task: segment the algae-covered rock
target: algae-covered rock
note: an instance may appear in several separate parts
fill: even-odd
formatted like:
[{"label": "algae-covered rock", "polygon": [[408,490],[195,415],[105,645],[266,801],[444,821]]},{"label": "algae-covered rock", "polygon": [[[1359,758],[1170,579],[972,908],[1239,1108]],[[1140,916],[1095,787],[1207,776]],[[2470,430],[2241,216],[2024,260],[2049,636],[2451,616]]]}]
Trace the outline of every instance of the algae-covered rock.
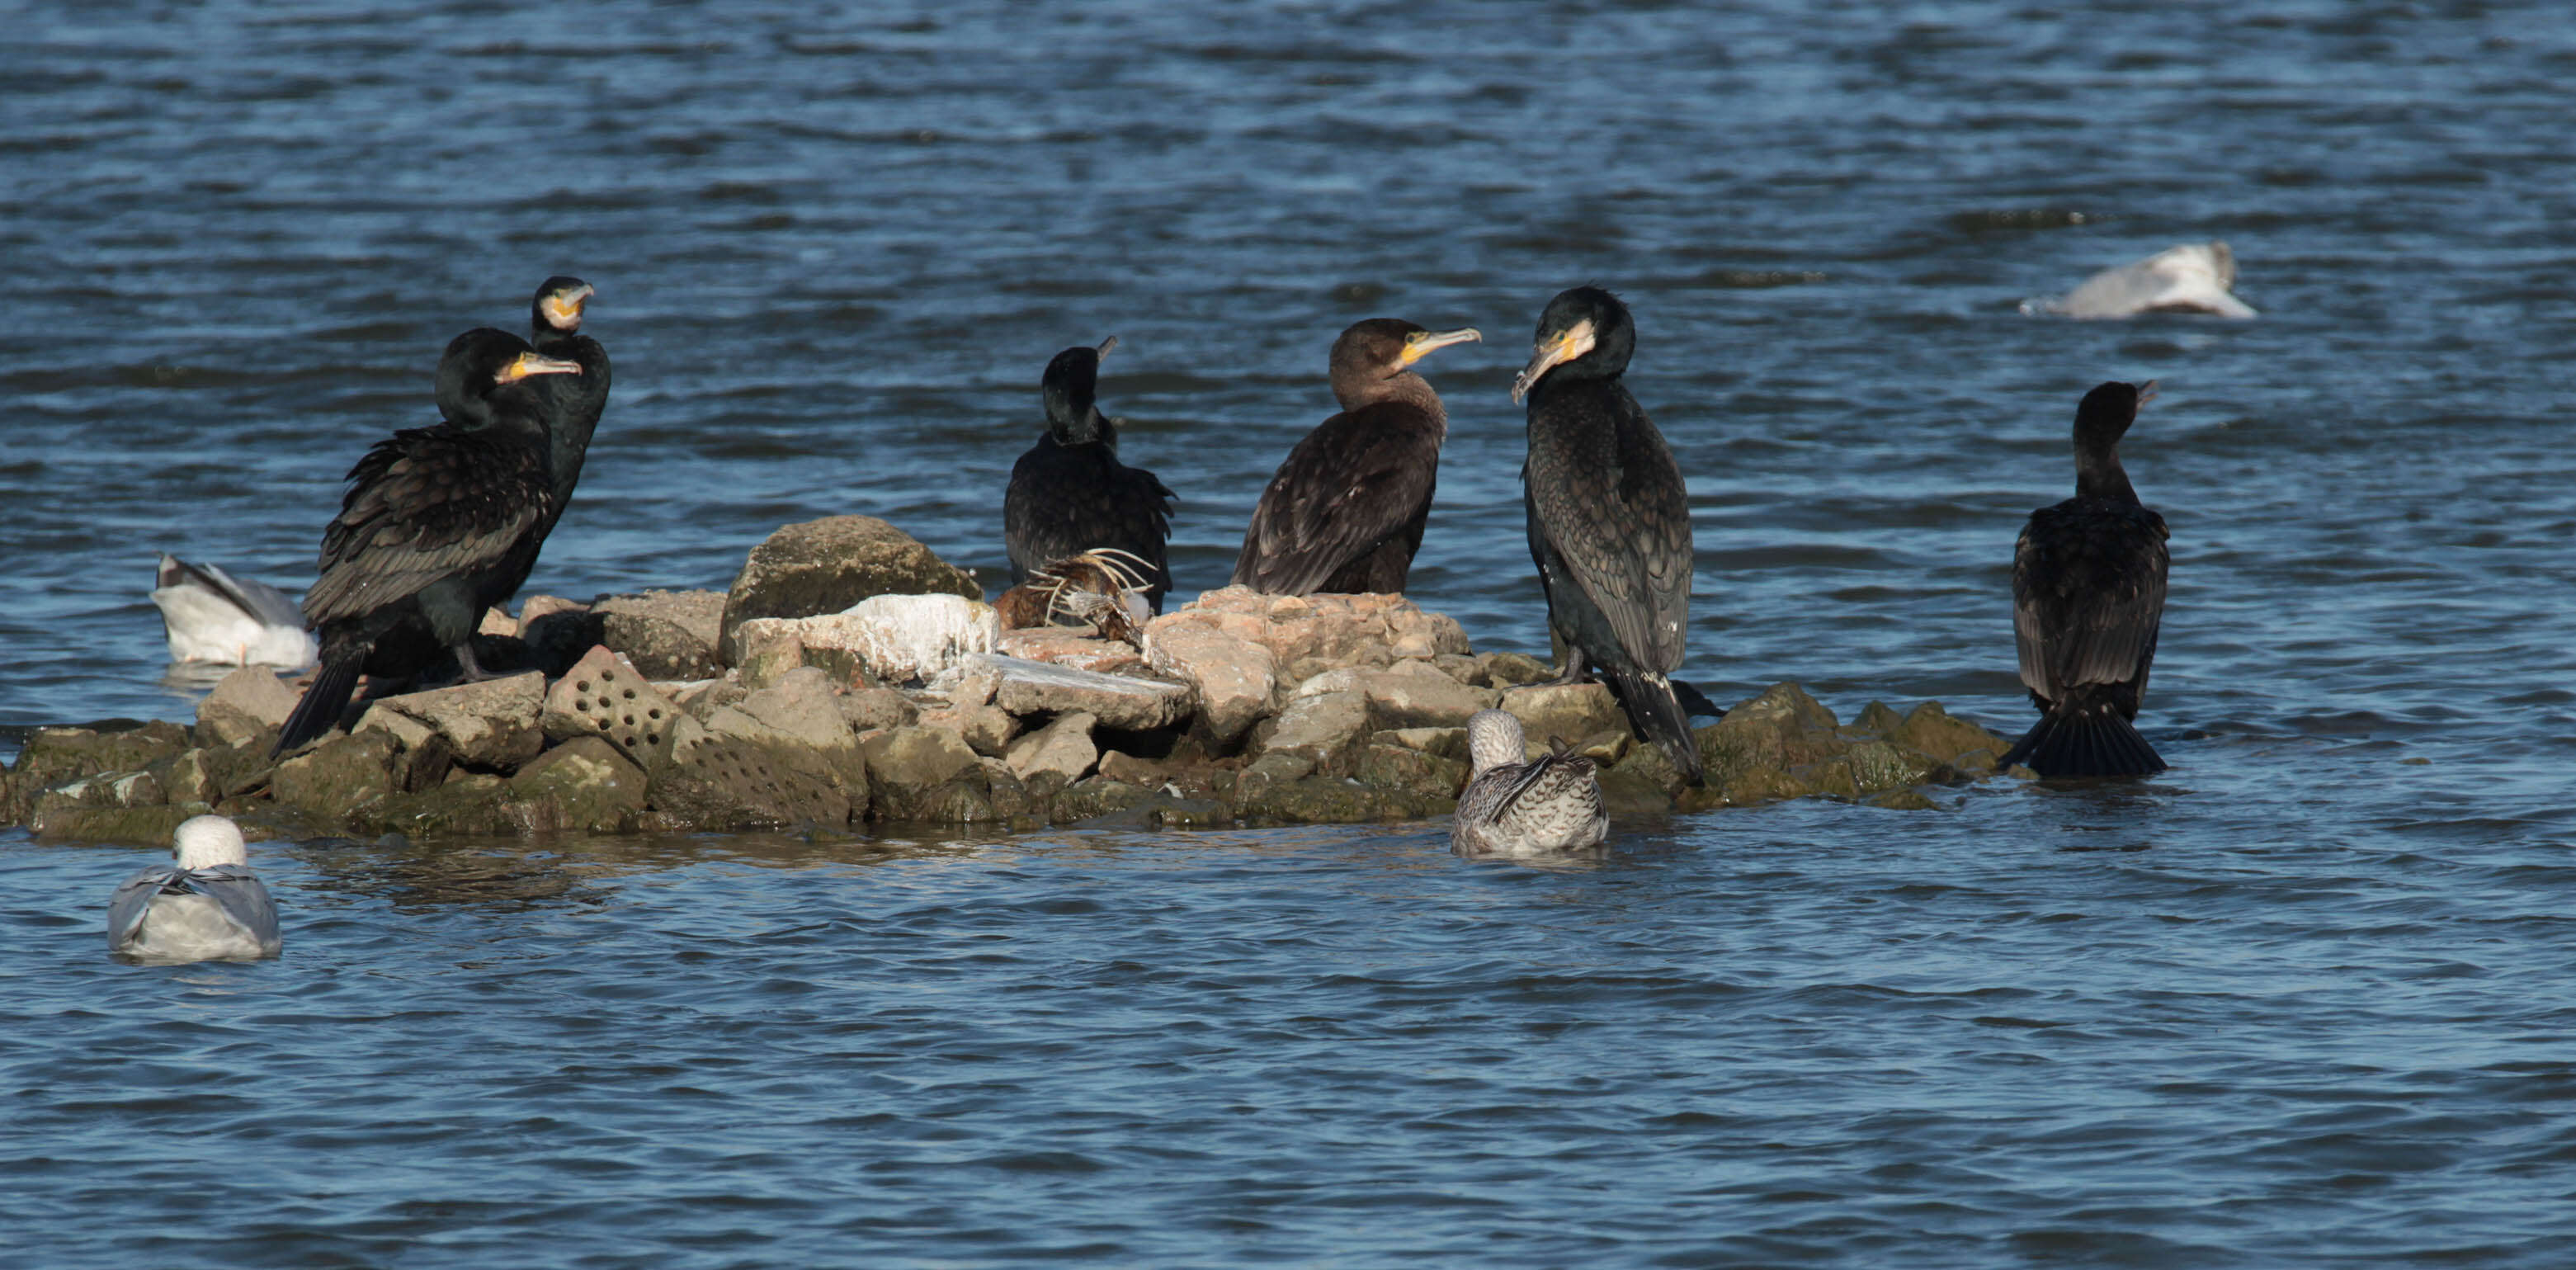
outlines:
[{"label": "algae-covered rock", "polygon": [[1502,693],[1499,707],[1521,722],[1526,739],[1542,746],[1558,736],[1579,748],[1605,735],[1626,735],[1631,730],[1607,686],[1597,682],[1559,685],[1549,684],[1509,689]]},{"label": "algae-covered rock", "polygon": [[38,795],[27,822],[30,830],[39,836],[62,837],[74,820],[83,818],[88,813],[164,806],[168,801],[162,784],[148,771],[98,773],[67,782]]},{"label": "algae-covered rock", "polygon": [[1478,655],[1476,659],[1483,667],[1488,685],[1501,688],[1540,684],[1555,678],[1558,673],[1553,666],[1521,653],[1496,651]]},{"label": "algae-covered rock", "polygon": [[1949,716],[1939,702],[1927,701],[1917,705],[1889,735],[1891,741],[1970,774],[1992,773],[1996,761],[2010,748],[2011,742],[1969,721]]},{"label": "algae-covered rock", "polygon": [[1899,788],[1882,791],[1868,798],[1866,802],[1871,806],[1896,810],[1937,810],[1939,805],[1920,791],[1910,788]]},{"label": "algae-covered rock", "polygon": [[1426,807],[1444,801],[1453,802],[1465,783],[1469,769],[1466,763],[1402,746],[1371,743],[1360,747],[1353,766],[1353,777],[1368,787],[1396,791],[1419,799]]},{"label": "algae-covered rock", "polygon": [[722,612],[719,656],[730,665],[742,654],[737,637],[743,622],[763,618],[800,618],[839,613],[875,595],[951,594],[980,602],[984,589],[969,575],[945,563],[921,543],[882,520],[863,516],[839,516],[782,527],[754,549],[730,589]]},{"label": "algae-covered rock", "polygon": [[822,757],[802,747],[764,745],[738,736],[715,733],[684,716],[673,725],[662,761],[649,767],[648,801],[655,816],[650,822],[661,827],[734,830],[810,825],[837,826],[849,824],[856,808]]},{"label": "algae-covered rock", "polygon": [[596,642],[624,655],[639,673],[650,679],[692,680],[720,674],[723,667],[716,648],[724,628],[727,594],[708,590],[651,590],[634,594],[602,596],[588,608],[597,626]]},{"label": "algae-covered rock", "polygon": [[201,801],[179,804],[153,804],[129,806],[40,806],[30,826],[31,833],[50,840],[164,846],[173,838],[180,823],[195,816],[209,813],[213,808]]},{"label": "algae-covered rock", "polygon": [[1238,783],[1235,812],[1244,822],[1256,824],[1336,824],[1369,823],[1416,818],[1435,813],[1441,803],[1399,791],[1375,788],[1332,777],[1313,776],[1282,783]]},{"label": "algae-covered rock", "polygon": [[189,749],[192,740],[184,727],[165,721],[144,722],[119,719],[81,726],[40,728],[30,735],[11,769],[11,779],[0,792],[2,823],[24,822],[37,798],[46,790],[78,778],[114,771],[139,771]]},{"label": "algae-covered rock", "polygon": [[1076,782],[1050,800],[1051,819],[1057,823],[1072,823],[1125,812],[1146,801],[1152,793],[1143,787],[1094,776]]},{"label": "algae-covered rock", "polygon": [[520,806],[516,818],[526,830],[601,833],[625,831],[634,827],[648,804],[648,786],[645,776],[605,738],[579,737],[553,748],[520,769],[508,782],[507,799]]},{"label": "algae-covered rock", "polygon": [[219,804],[265,784],[275,765],[267,756],[267,747],[255,738],[251,743],[237,746],[206,746],[189,749],[154,768],[172,804],[192,803]]},{"label": "algae-covered rock", "polygon": [[302,812],[326,824],[347,825],[356,810],[394,794],[393,765],[400,748],[398,742],[384,731],[373,729],[327,737],[314,746],[282,762],[271,777],[270,788],[274,802]]},{"label": "algae-covered rock", "polygon": [[1730,709],[1723,719],[1694,732],[1711,786],[1722,786],[1736,774],[1757,771],[1784,771],[1841,755],[1847,746],[1832,713],[1793,683],[1781,683]]},{"label": "algae-covered rock", "polygon": [[863,740],[872,786],[870,813],[876,819],[903,822],[971,823],[993,818],[989,803],[982,798],[980,788],[985,784],[978,756],[956,733],[916,725],[874,734]]}]

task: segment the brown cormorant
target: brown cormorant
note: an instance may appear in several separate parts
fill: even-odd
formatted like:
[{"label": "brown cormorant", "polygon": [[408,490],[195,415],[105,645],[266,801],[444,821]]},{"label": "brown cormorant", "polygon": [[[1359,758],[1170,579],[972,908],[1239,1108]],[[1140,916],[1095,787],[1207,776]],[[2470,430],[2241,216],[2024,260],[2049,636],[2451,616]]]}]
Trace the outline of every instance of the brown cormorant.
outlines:
[{"label": "brown cormorant", "polygon": [[1433,495],[1447,418],[1439,397],[1412,365],[1433,350],[1482,338],[1473,328],[1436,333],[1401,319],[1372,319],[1353,324],[1339,335],[1330,354],[1330,381],[1341,409],[1296,444],[1265,489],[1248,526],[1231,582],[1267,594],[1401,592],[1423,534]]},{"label": "brown cormorant", "polygon": [[1634,325],[1626,306],[1607,290],[1584,285],[1552,298],[1538,322],[1533,357],[1511,387],[1514,399],[1527,398],[1528,455],[1523,470],[1528,541],[1548,601],[1550,627],[1565,645],[1564,682],[1580,681],[1593,666],[1601,672],[1635,731],[1658,746],[1692,785],[1703,783],[1702,764],[1671,674],[1684,658],[1694,560],[1691,523],[1682,476],[1661,434],[1621,380],[1634,347]]},{"label": "brown cormorant", "polygon": [[2131,723],[2140,708],[2158,638],[2169,564],[2168,530],[2160,514],[2139,502],[2115,448],[2156,386],[2107,381],[2085,394],[2073,425],[2078,489],[2074,497],[2033,513],[2017,542],[2014,568],[2015,626],[2021,677],[2042,717],[1999,763],[2025,764],[2044,777],[2146,775],[2168,766]]},{"label": "brown cormorant", "polygon": [[1004,511],[1006,547],[1014,585],[1023,585],[1051,563],[1103,548],[1122,552],[1148,565],[1146,603],[1158,614],[1171,582],[1166,558],[1172,493],[1148,470],[1125,466],[1118,460],[1116,424],[1095,407],[1098,362],[1118,344],[1113,335],[1096,347],[1075,346],[1061,351],[1049,362],[1040,384],[1048,429],[1016,462],[1007,488]]},{"label": "brown cormorant", "polygon": [[581,373],[577,363],[541,356],[516,335],[483,327],[459,336],[447,348],[438,371],[437,397],[445,419],[435,426],[401,431],[372,447],[351,470],[343,506],[323,535],[318,579],[303,598],[303,611],[321,633],[321,669],[285,725],[276,754],[296,748],[335,727],[376,641],[410,621],[422,622],[437,643],[453,649],[467,680],[482,678],[469,642],[484,610],[510,595],[514,561],[553,506],[543,408],[529,381],[532,376]]}]

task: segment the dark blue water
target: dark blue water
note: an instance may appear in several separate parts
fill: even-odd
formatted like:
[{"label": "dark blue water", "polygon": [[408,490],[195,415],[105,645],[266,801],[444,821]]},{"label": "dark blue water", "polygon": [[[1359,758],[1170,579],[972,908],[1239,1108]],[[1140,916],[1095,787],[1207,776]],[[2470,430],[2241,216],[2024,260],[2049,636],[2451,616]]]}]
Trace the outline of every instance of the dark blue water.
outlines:
[{"label": "dark blue water", "polygon": [[[2175,769],[2119,790],[1971,789],[1922,814],[1815,803],[1621,826],[1612,860],[1569,871],[1458,863],[1437,826],[957,839],[553,841],[423,849],[312,841],[254,848],[287,914],[282,962],[159,971],[107,963],[98,929],[108,889],[149,853],[0,838],[0,1260],[36,1266],[1001,1264],[2565,1265],[2576,1260],[2576,888],[2570,463],[2559,433],[2576,334],[2566,101],[2576,30],[2547,4],[1543,5],[1027,6],[95,6],[24,16],[0,50],[1,725],[188,713],[145,595],[159,548],[300,587],[345,466],[387,429],[426,422],[435,353],[467,325],[516,325],[548,273],[588,277],[618,385],[582,488],[530,587],[563,595],[725,582],[779,522],[869,512],[996,576],[999,488],[1037,426],[1036,377],[1056,348],[1119,335],[1101,390],[1138,462],[1181,492],[1174,566],[1184,593],[1221,581],[1260,483],[1330,405],[1321,370],[1334,332],[1369,315],[1487,332],[1426,362],[1453,426],[1414,593],[1492,648],[1544,646],[1515,483],[1522,424],[1504,394],[1546,297],[1582,280],[1620,289],[1641,326],[1631,378],[1689,475],[1700,552],[1689,674],[1721,699],[1793,677],[1840,710],[1925,698],[2017,730],[2006,571],[2019,518],[2068,492],[2072,404],[2103,378],[2164,383],[2125,448],[2136,484],[2173,524],[2174,581],[2145,727]],[[2231,243],[2256,322],[2036,320],[2018,305],[2177,242]]]}]

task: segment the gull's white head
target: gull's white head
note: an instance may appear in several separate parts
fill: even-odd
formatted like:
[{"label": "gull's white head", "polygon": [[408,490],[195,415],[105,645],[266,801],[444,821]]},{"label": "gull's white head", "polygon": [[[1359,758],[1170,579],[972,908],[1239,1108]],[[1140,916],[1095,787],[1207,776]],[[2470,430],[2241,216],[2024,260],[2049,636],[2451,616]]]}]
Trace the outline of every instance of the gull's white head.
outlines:
[{"label": "gull's white head", "polygon": [[1516,717],[1502,710],[1488,708],[1471,716],[1466,725],[1467,743],[1474,772],[1481,773],[1496,766],[1521,763],[1527,759],[1523,727]]},{"label": "gull's white head", "polygon": [[174,848],[176,863],[180,868],[192,870],[222,865],[247,865],[246,842],[236,823],[222,815],[201,815],[182,822],[176,830]]}]

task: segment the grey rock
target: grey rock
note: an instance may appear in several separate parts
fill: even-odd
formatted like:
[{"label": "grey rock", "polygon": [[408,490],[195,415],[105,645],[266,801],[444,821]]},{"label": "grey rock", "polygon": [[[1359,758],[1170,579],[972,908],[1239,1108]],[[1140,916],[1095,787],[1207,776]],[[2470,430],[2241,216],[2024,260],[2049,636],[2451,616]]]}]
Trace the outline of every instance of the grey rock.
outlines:
[{"label": "grey rock", "polygon": [[270,669],[246,664],[225,675],[197,708],[198,736],[211,743],[233,745],[256,739],[267,729],[281,727],[299,699],[298,694],[283,683]]},{"label": "grey rock", "polygon": [[649,590],[641,593],[603,596],[591,603],[590,613],[598,625],[598,642],[625,656],[638,671],[650,679],[694,679],[712,676],[723,670],[715,649],[723,630],[727,596],[722,592],[703,590]]},{"label": "grey rock", "polygon": [[919,715],[919,708],[902,693],[886,688],[867,688],[847,692],[836,698],[837,707],[854,732],[903,727],[915,723]]},{"label": "grey rock", "polygon": [[1282,713],[1256,730],[1256,738],[1263,758],[1273,754],[1293,755],[1317,766],[1329,765],[1371,729],[1368,698],[1363,691],[1342,691],[1295,698]]},{"label": "grey rock", "polygon": [[802,748],[817,755],[855,806],[865,806],[869,796],[867,765],[856,735],[840,712],[830,680],[819,670],[805,668],[784,677],[778,685],[751,693],[737,705],[722,708],[708,721],[709,732],[734,736],[774,749]]},{"label": "grey rock", "polygon": [[1096,717],[1082,712],[1062,714],[1043,728],[1018,739],[1009,748],[1005,758],[1011,770],[1032,789],[1049,796],[1077,782],[1092,770],[1100,756],[1092,738]]},{"label": "grey rock", "polygon": [[1136,731],[1162,728],[1188,718],[1194,695],[1187,684],[1101,674],[1069,667],[986,654],[970,663],[1000,672],[993,703],[1016,716],[1050,716],[1077,712],[1093,714],[1100,727]]},{"label": "grey rock", "polygon": [[729,591],[722,615],[719,656],[730,665],[741,655],[736,633],[744,621],[760,618],[799,618],[841,612],[872,596],[946,593],[981,601],[984,591],[971,576],[945,563],[921,543],[882,520],[861,516],[840,516],[783,527],[753,550]]},{"label": "grey rock", "polygon": [[1145,802],[1153,794],[1142,787],[1095,776],[1077,782],[1053,798],[1050,803],[1052,818],[1056,823],[1072,823],[1120,815]]},{"label": "grey rock", "polygon": [[1209,624],[1184,620],[1158,621],[1150,625],[1147,646],[1151,667],[1195,688],[1201,724],[1217,747],[1230,747],[1271,709],[1277,689],[1274,657],[1268,648]]},{"label": "grey rock", "polygon": [[716,733],[683,715],[671,728],[662,760],[649,768],[648,797],[656,823],[664,827],[729,830],[792,827],[808,824],[839,826],[849,823],[857,808],[821,756],[802,747],[765,745],[739,736]]},{"label": "grey rock", "polygon": [[1542,683],[1557,677],[1555,668],[1535,658],[1515,652],[1488,652],[1475,658],[1484,668],[1489,686],[1508,687]]},{"label": "grey rock", "polygon": [[509,799],[521,806],[515,817],[530,832],[621,832],[632,828],[647,807],[648,785],[645,777],[607,738],[586,735],[556,746],[519,770],[508,782]]},{"label": "grey rock", "polygon": [[[964,823],[975,811],[975,799],[962,797],[952,786],[971,774],[971,784],[983,784],[978,756],[956,733],[912,725],[875,734],[862,741],[872,784],[871,814],[883,820]],[[990,804],[983,804],[982,816],[990,819]]]},{"label": "grey rock", "polygon": [[602,736],[639,768],[647,767],[665,749],[671,725],[680,715],[679,708],[624,660],[605,647],[593,647],[544,694],[540,716],[542,736],[559,743],[583,736]]},{"label": "grey rock", "polygon": [[545,694],[544,675],[534,671],[486,681],[378,699],[367,708],[369,717],[383,710],[415,719],[446,737],[457,762],[471,767],[510,770],[535,757],[545,746],[540,720]]}]

